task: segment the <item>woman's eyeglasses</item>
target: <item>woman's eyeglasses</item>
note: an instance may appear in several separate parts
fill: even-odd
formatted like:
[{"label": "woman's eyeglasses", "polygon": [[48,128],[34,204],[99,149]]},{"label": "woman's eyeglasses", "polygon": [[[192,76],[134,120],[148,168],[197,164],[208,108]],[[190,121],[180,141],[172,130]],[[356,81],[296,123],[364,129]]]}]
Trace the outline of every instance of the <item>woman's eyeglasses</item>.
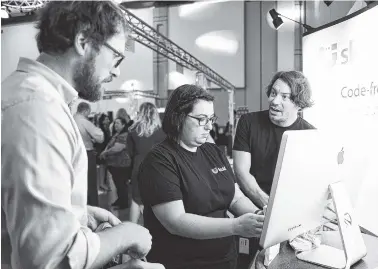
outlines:
[{"label": "woman's eyeglasses", "polygon": [[189,115],[187,115],[187,116],[197,120],[199,125],[200,126],[204,126],[208,124],[210,121],[212,125],[213,124],[216,122],[216,121],[218,117],[216,116],[215,115],[209,118],[207,117],[197,117]]}]

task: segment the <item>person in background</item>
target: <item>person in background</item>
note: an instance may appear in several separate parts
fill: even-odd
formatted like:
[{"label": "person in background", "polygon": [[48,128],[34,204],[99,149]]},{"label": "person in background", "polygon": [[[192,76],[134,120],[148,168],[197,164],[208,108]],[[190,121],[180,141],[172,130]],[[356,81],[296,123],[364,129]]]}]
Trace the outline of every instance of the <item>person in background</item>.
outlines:
[{"label": "person in background", "polygon": [[[237,123],[237,117],[236,119],[237,113],[237,111],[235,110],[233,111],[234,117],[234,123],[232,127],[230,125],[230,121],[227,121],[223,134],[226,138],[227,142],[222,145],[226,145],[226,149],[227,155],[231,157],[232,159],[232,144],[233,140],[232,131],[235,127]],[[223,141],[223,138],[222,139]]]},{"label": "person in background", "polygon": [[127,181],[130,177],[130,173],[131,160],[127,150],[127,139],[128,133],[126,120],[123,118],[116,118],[114,122],[114,126],[115,132],[112,137],[110,141],[104,150],[100,155],[100,159],[103,159],[107,165],[116,186],[118,199],[111,205],[117,207],[120,209],[126,209],[129,205],[128,193],[128,186]]},{"label": "person in background", "polygon": [[234,167],[238,181],[244,193],[257,205],[261,208],[267,205],[273,179],[282,136],[286,130],[297,130],[314,129],[314,127],[302,118],[298,116],[298,112],[308,107],[312,106],[310,85],[308,81],[302,73],[297,71],[282,71],[275,74],[267,87],[267,93],[269,106],[269,110],[257,112],[253,112],[242,115],[238,123],[236,134],[233,147]]},{"label": "person in background", "polygon": [[218,141],[219,131],[219,125],[216,123],[214,123],[211,132],[210,130],[210,135],[213,139],[216,144],[217,139]]},{"label": "person in background", "polygon": [[[147,257],[149,261],[162,263],[168,269],[194,268],[199,269],[235,269],[237,256],[234,235],[239,235],[245,237],[257,237],[261,234],[264,218],[256,206],[246,197],[242,193],[235,182],[235,178],[231,167],[225,155],[215,144],[206,142],[213,124],[217,118],[214,114],[213,97],[203,89],[195,85],[182,85],[172,93],[166,108],[162,127],[168,138],[157,145],[148,153],[140,167],[138,179],[142,201],[145,207],[144,212],[144,226],[149,229],[154,239],[151,251]],[[229,209],[237,218],[229,218],[227,214]]]},{"label": "person in background", "polygon": [[[128,128],[132,125],[129,124],[130,120],[130,117],[126,110],[127,109],[121,108],[117,110],[116,114],[116,118],[122,118],[126,121],[127,125],[127,129]],[[116,131],[115,132],[114,122],[112,122],[110,126],[111,134],[113,135]]]},{"label": "person in background", "polygon": [[96,158],[96,152],[94,147],[94,143],[102,143],[104,140],[104,135],[101,129],[95,126],[88,118],[91,111],[90,105],[86,102],[82,102],[78,105],[76,114],[74,115],[74,119],[77,125],[83,141],[87,152],[88,162],[88,171],[87,175],[88,185],[88,197],[87,201],[88,205],[99,206],[98,195],[97,177]]},{"label": "person in background", "polygon": [[128,118],[127,125],[129,129],[134,123],[134,120],[131,119],[129,115],[128,114]]},{"label": "person in background", "polygon": [[145,156],[155,145],[163,141],[166,136],[162,129],[159,114],[155,105],[148,102],[141,104],[135,123],[129,128],[130,132],[127,141],[127,146],[132,162],[132,173],[131,177],[132,191],[132,196],[129,221],[137,223],[143,210],[143,205],[140,196],[137,178],[138,177],[139,167]]},{"label": "person in background", "polygon": [[227,135],[225,133],[225,129],[224,127],[220,127],[219,129],[218,138],[216,141],[216,144],[221,148],[222,152],[224,152],[227,156],[227,148],[229,140],[228,139]]},{"label": "person in background", "polygon": [[[85,146],[76,123],[69,108],[73,101],[79,97],[90,102],[94,102],[100,99],[105,84],[120,74],[119,65],[124,58],[123,54],[128,37],[128,27],[122,11],[113,1],[48,1],[40,11],[37,25],[38,33],[36,37],[38,49],[40,54],[36,60],[20,58],[17,68],[11,75],[2,81],[1,92],[2,125],[1,132],[1,184],[2,232],[2,244],[2,255],[4,247],[12,257],[2,257],[2,261],[9,261],[13,269],[62,268],[89,269],[102,267],[118,254],[131,252],[135,258],[144,256],[149,252],[151,245],[151,234],[143,227],[129,222],[123,223],[109,211],[97,207],[87,206],[87,155]],[[147,263],[137,259],[131,259],[121,268],[165,268],[160,265]],[[102,223],[107,223],[112,227],[100,232],[95,232]]]},{"label": "person in background", "polygon": [[107,191],[111,190],[110,185],[110,183],[107,176],[107,169],[106,165],[103,160],[102,161],[99,157],[100,153],[104,150],[109,142],[111,137],[110,130],[110,120],[107,114],[101,113],[98,119],[98,126],[102,131],[104,135],[104,141],[101,143],[97,143],[96,146],[96,150],[98,158],[97,159],[97,164],[100,165],[99,174],[99,176],[100,190]]}]

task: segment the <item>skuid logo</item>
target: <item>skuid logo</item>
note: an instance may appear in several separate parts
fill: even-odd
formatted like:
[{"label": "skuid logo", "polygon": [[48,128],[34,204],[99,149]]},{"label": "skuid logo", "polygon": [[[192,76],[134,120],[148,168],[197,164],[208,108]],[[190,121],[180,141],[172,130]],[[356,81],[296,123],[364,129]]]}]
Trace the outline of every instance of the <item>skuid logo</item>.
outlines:
[{"label": "skuid logo", "polygon": [[218,172],[222,172],[227,170],[226,169],[224,166],[220,168],[214,167],[216,168],[211,169],[212,173],[217,174]]},{"label": "skuid logo", "polygon": [[332,67],[336,65],[344,65],[348,63],[352,60],[352,55],[353,43],[352,39],[347,42],[337,42],[323,46],[320,47],[319,51],[321,59],[322,59],[328,63],[326,64]]}]

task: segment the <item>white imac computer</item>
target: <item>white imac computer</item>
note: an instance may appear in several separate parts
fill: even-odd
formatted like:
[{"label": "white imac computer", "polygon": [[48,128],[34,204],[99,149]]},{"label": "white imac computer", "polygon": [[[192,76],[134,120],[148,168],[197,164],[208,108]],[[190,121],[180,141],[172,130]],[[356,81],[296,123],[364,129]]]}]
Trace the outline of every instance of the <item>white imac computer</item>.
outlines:
[{"label": "white imac computer", "polygon": [[[355,263],[366,255],[366,248],[359,229],[358,221],[353,213],[353,205],[357,198],[359,186],[364,176],[367,164],[365,150],[354,143],[348,143],[348,140],[328,132],[323,132],[316,130],[301,130],[299,131],[287,131],[283,134],[267,209],[262,234],[260,240],[260,245],[264,249],[295,237],[318,227],[325,223],[323,216],[329,203],[333,202],[338,220],[338,225],[344,248],[344,251],[323,245],[311,251],[303,252],[296,256],[300,259],[331,268],[345,268],[346,265]],[[352,150],[355,154],[348,154]]]}]

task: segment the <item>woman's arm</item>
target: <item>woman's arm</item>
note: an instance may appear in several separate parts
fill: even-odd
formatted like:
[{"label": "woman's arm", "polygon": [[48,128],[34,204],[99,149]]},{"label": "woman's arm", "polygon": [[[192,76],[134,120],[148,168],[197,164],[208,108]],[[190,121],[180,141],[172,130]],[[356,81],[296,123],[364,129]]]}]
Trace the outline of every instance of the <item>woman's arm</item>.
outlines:
[{"label": "woman's arm", "polygon": [[126,148],[126,145],[125,144],[116,142],[113,146],[107,149],[103,152],[106,155],[112,155],[120,152]]},{"label": "woman's arm", "polygon": [[246,197],[240,189],[237,183],[235,183],[235,194],[229,209],[234,215],[239,216],[243,215],[247,213],[257,213],[261,210],[257,207],[256,207],[248,197]]},{"label": "woman's arm", "polygon": [[225,237],[233,235],[238,235],[246,237],[258,237],[261,233],[264,218],[265,217],[249,213],[237,218],[230,219],[226,218],[216,218],[206,217],[185,212],[184,206],[182,200],[178,200],[170,202],[164,203],[152,207],[153,212],[162,225],[172,234],[193,239],[212,239]]},{"label": "woman's arm", "polygon": [[220,238],[230,236],[235,234],[236,219],[216,218],[206,217],[185,212],[184,206],[182,200],[178,200],[153,206],[152,208],[155,215],[162,225],[172,234],[195,239],[209,239]]}]

